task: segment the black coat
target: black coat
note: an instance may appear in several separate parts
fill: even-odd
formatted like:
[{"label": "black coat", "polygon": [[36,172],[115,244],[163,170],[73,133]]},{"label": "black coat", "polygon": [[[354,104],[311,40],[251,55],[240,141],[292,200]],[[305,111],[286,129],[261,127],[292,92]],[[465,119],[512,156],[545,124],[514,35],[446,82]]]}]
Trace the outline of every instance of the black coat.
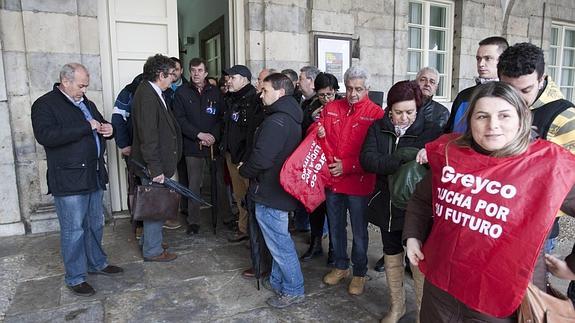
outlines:
[{"label": "black coat", "polygon": [[423,148],[425,144],[439,137],[442,131],[435,123],[426,122],[423,113],[418,113],[414,122],[402,137],[398,138],[395,133],[394,128],[389,116],[390,109],[387,109],[383,118],[373,123],[369,129],[360,154],[360,162],[363,169],[367,172],[375,173],[377,176],[375,192],[370,201],[368,216],[369,222],[379,226],[382,230],[393,231],[401,231],[403,227],[405,210],[397,208],[391,204],[390,194],[388,184],[388,175],[394,174],[405,161],[391,154],[398,148],[407,147]]},{"label": "black coat", "polygon": [[[108,180],[108,176],[105,166],[104,155],[106,146],[105,139],[111,139],[98,135],[98,139],[100,143],[100,154],[97,153],[97,146],[90,123],[86,120],[82,111],[77,107],[56,87],[60,84],[55,84],[53,90],[37,99],[32,106],[31,116],[33,129],[36,140],[44,147],[46,153],[48,192],[55,196],[77,195],[90,193],[100,189],[105,189]],[[94,104],[84,96],[84,102],[90,111],[93,118],[101,123],[108,123],[102,116]]]},{"label": "black coat", "polygon": [[295,210],[297,206],[297,200],[284,190],[280,184],[279,175],[285,161],[297,147],[301,140],[301,130],[302,112],[295,99],[291,96],[283,96],[267,108],[268,115],[256,131],[254,138],[254,147],[249,158],[239,169],[240,175],[250,179],[249,195],[254,202],[262,204],[272,208],[287,211]]},{"label": "black coat", "polygon": [[[130,157],[144,164],[148,169],[153,178],[161,174],[167,177],[172,177],[176,170],[177,164],[180,159],[181,155],[182,140],[179,126],[172,113],[171,109],[165,107],[159,96],[155,91],[149,81],[144,80],[138,87],[134,96],[132,107],[133,137],[132,153]],[[137,169],[133,169],[139,176],[143,175]]]},{"label": "black coat", "polygon": [[200,151],[199,140],[197,136],[199,132],[209,133],[213,135],[218,143],[219,142],[221,130],[221,123],[224,111],[224,103],[222,95],[218,87],[213,86],[206,82],[201,95],[193,83],[186,84],[179,87],[176,92],[173,104],[173,111],[182,133],[183,139],[183,156],[205,157],[209,156],[210,151],[209,147],[203,147]]},{"label": "black coat", "polygon": [[430,99],[420,108],[420,112],[425,116],[425,120],[428,122],[436,123],[440,129],[444,129],[450,116],[450,113],[448,109],[440,103]]},{"label": "black coat", "polygon": [[253,145],[253,137],[255,130],[260,124],[264,117],[263,105],[255,88],[250,83],[237,92],[230,93],[226,100],[226,110],[224,114],[224,137],[221,144],[221,151],[230,153],[232,163],[237,164],[240,162],[245,162],[248,158]]}]

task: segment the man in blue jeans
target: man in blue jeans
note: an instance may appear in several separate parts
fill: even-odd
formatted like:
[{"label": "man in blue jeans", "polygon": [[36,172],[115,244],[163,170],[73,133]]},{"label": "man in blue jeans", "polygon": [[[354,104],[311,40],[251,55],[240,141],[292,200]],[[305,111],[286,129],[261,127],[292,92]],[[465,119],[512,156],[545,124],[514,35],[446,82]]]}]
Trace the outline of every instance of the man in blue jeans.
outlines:
[{"label": "man in blue jeans", "polygon": [[299,144],[301,137],[301,130],[302,112],[293,96],[294,87],[292,81],[285,75],[276,72],[266,77],[263,82],[261,97],[266,106],[267,116],[256,131],[254,137],[254,147],[247,161],[239,167],[240,175],[251,180],[248,195],[255,203],[255,215],[262,232],[266,244],[273,258],[271,276],[262,284],[276,294],[266,301],[271,307],[282,308],[304,301],[304,286],[303,277],[296,250],[288,230],[288,212],[296,209],[297,201],[280,186],[279,175],[283,164]]},{"label": "man in blue jeans", "polygon": [[101,246],[104,221],[102,200],[108,177],[105,167],[104,154],[106,145],[105,140],[112,138],[113,128],[98,111],[94,103],[87,99],[85,93],[89,84],[89,73],[83,65],[76,63],[70,63],[63,66],[60,72],[60,83],[56,83],[52,90],[35,101],[32,107],[31,117],[35,138],[44,148],[46,153],[48,189],[53,196],[60,225],[61,249],[65,270],[65,283],[74,294],[81,296],[90,296],[96,293],[93,287],[86,282],[87,273],[110,275],[123,273],[122,268],[108,264],[106,255]]}]

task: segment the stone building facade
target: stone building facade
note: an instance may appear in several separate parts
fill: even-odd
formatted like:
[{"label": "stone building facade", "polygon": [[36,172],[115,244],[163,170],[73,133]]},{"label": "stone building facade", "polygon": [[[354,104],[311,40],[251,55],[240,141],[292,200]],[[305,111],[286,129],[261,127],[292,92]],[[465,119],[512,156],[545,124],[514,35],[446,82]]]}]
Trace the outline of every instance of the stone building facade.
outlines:
[{"label": "stone building facade", "polygon": [[[314,39],[316,35],[334,36],[352,39],[352,63],[366,66],[372,75],[372,89],[386,91],[394,82],[414,76],[407,58],[420,53],[418,48],[413,48],[412,20],[419,18],[412,9],[437,5],[447,11],[431,11],[430,17],[421,19],[424,33],[434,28],[426,28],[425,21],[435,19],[445,26],[442,40],[446,57],[443,63],[446,85],[443,97],[447,104],[462,89],[472,85],[475,74],[475,53],[478,41],[490,35],[502,35],[513,43],[527,40],[545,49],[548,61],[555,43],[553,31],[568,31],[575,26],[575,0],[438,0],[434,1],[420,0],[234,0],[235,16],[230,22],[235,52],[229,57],[232,64],[246,64],[256,72],[263,67],[298,69],[314,62]],[[92,73],[88,95],[104,113],[111,111],[114,97],[121,85],[108,86],[109,78],[104,76],[115,68],[103,55],[107,55],[110,34],[104,32],[100,25],[108,20],[106,9],[113,0],[0,0],[0,173],[3,179],[0,188],[0,236],[58,230],[51,198],[47,193],[45,176],[46,166],[44,150],[34,139],[30,119],[30,108],[35,99],[50,90],[57,80],[59,68],[65,63],[74,61],[84,63]],[[113,141],[108,147],[110,157],[117,158]],[[108,193],[106,198],[109,212],[111,199],[117,198]],[[432,53],[423,53],[429,57],[438,57]],[[557,26],[567,29],[552,29]]]}]

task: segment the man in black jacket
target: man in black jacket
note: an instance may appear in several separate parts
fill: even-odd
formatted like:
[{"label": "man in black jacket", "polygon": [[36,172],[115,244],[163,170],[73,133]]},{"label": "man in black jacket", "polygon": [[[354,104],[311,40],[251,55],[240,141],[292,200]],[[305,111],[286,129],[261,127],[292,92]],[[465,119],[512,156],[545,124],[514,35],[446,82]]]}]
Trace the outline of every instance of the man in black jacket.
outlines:
[{"label": "man in black jacket", "polygon": [[[199,196],[206,158],[210,157],[211,153],[217,153],[214,149],[220,137],[221,123],[224,107],[223,97],[219,89],[206,81],[207,73],[205,61],[200,58],[192,58],[189,64],[191,82],[178,88],[175,97],[173,107],[175,116],[181,129],[183,138],[183,152],[187,169],[188,183],[190,189]],[[187,220],[188,225],[187,234],[197,234],[199,230],[200,205],[196,202],[189,202]]]},{"label": "man in black jacket", "polygon": [[433,97],[436,93],[439,83],[439,73],[434,67],[423,67],[418,73],[416,77],[416,81],[419,86],[424,98],[424,103],[419,112],[425,116],[425,121],[433,123],[443,130],[449,118],[449,110],[443,105],[433,99]]},{"label": "man in black jacket", "polygon": [[123,272],[122,268],[109,265],[101,244],[104,224],[103,195],[108,179],[104,160],[105,140],[112,138],[114,128],[101,116],[94,103],[86,98],[85,93],[89,84],[89,73],[83,65],[76,63],[70,63],[63,66],[60,72],[60,83],[55,84],[53,90],[42,96],[33,103],[31,116],[35,139],[44,146],[48,166],[47,170],[48,190],[53,195],[61,231],[61,253],[64,261],[66,286],[75,294],[81,296],[91,296],[96,292],[86,281],[86,273],[111,275]]},{"label": "man in black jacket", "polygon": [[[230,238],[230,242],[238,242],[248,239],[248,229],[247,225],[248,221],[247,211],[241,202],[244,198],[249,184],[248,181],[239,174],[237,168],[241,162],[245,162],[249,155],[252,148],[253,137],[255,130],[260,124],[264,117],[262,105],[255,88],[250,82],[252,76],[250,71],[245,65],[235,65],[225,71],[229,78],[227,84],[229,92],[226,103],[227,107],[224,118],[224,138],[222,141],[222,152],[224,152],[232,183],[234,198],[238,206],[239,211],[238,222],[238,232],[234,237]],[[253,273],[247,273],[247,276],[253,277]]]},{"label": "man in black jacket", "polygon": [[270,277],[264,281],[264,286],[277,294],[266,302],[271,306],[281,308],[304,301],[304,284],[301,269],[295,247],[288,230],[288,212],[296,209],[297,201],[280,186],[279,175],[283,164],[299,144],[301,137],[301,130],[302,112],[292,95],[294,89],[293,84],[287,76],[275,72],[264,79],[261,97],[267,108],[267,116],[254,135],[254,144],[253,149],[248,159],[238,170],[243,177],[250,179],[249,196],[255,203],[255,216],[260,227],[267,246],[273,258],[273,262]]}]

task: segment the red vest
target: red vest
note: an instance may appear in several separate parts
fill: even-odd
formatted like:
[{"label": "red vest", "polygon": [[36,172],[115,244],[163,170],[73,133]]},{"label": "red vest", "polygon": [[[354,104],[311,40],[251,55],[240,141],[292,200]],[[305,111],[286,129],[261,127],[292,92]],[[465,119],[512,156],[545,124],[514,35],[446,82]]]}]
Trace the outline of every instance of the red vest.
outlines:
[{"label": "red vest", "polygon": [[427,280],[473,309],[497,317],[506,317],[512,314],[520,304],[532,276],[538,255],[564,198],[575,183],[575,156],[559,146],[547,141],[538,140],[531,144],[525,153],[515,156],[503,158],[490,157],[476,152],[470,148],[460,147],[453,141],[458,135],[445,135],[425,146],[432,171],[434,220],[431,232],[423,247],[425,258],[419,265]]}]

